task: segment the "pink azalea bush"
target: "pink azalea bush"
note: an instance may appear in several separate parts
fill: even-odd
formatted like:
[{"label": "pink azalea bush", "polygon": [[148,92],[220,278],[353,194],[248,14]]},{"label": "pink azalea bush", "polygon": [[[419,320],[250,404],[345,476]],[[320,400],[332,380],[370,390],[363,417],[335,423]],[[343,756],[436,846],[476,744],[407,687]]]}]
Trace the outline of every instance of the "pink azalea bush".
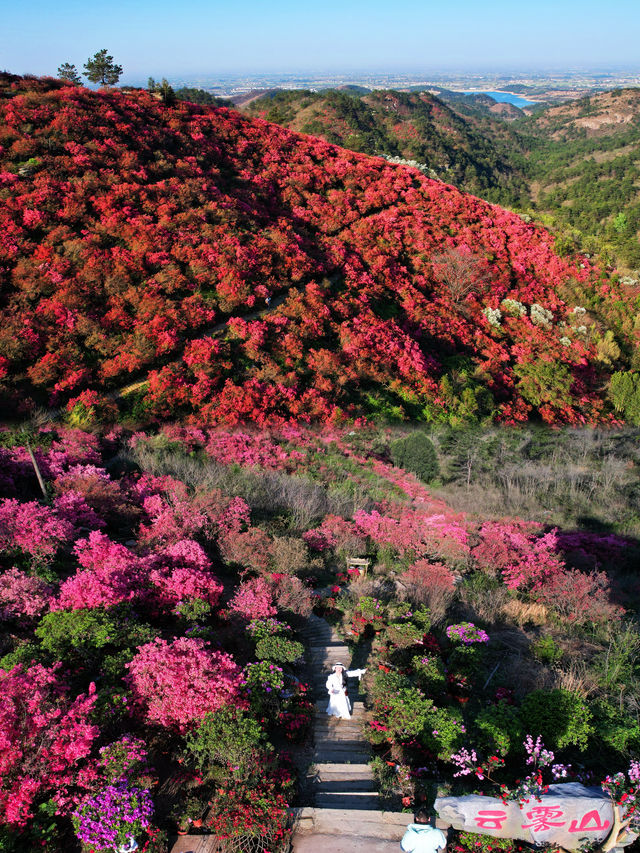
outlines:
[{"label": "pink azalea bush", "polygon": [[34,501],[23,503],[15,499],[0,500],[0,548],[7,549],[18,547],[38,561],[53,557],[60,546],[72,537],[73,527],[68,521],[58,517],[55,511]]},{"label": "pink azalea bush", "polygon": [[0,574],[0,619],[6,619],[20,617],[31,619],[39,616],[47,609],[53,588],[42,579],[13,567]]},{"label": "pink azalea bush", "polygon": [[479,532],[481,543],[473,549],[473,556],[480,566],[500,571],[507,586],[512,589],[527,590],[535,590],[540,588],[551,578],[562,570],[563,564],[558,554],[557,530],[541,535],[540,525],[515,520],[484,523]]},{"label": "pink azalea bush", "polygon": [[241,670],[230,655],[219,651],[211,651],[208,643],[201,639],[181,637],[169,642],[160,638],[140,646],[134,658],[127,666],[129,672],[128,679],[135,701],[141,710],[146,721],[183,732],[192,724],[207,714],[235,700],[238,694]]},{"label": "pink azalea bush", "polygon": [[146,574],[143,561],[124,546],[113,542],[104,534],[98,531],[93,531],[88,538],[78,542],[74,549],[81,567],[75,574],[62,583],[57,600],[52,603],[52,609],[77,609],[87,607],[106,607],[125,601],[132,601],[139,597],[144,588]]},{"label": "pink azalea bush", "polygon": [[154,562],[158,561],[160,565],[150,571],[149,580],[157,589],[160,601],[174,605],[188,599],[199,598],[214,606],[218,603],[223,587],[219,580],[211,571],[211,564],[202,547],[196,542],[189,540],[181,540],[158,553],[150,559]]},{"label": "pink azalea bush", "polygon": [[13,827],[24,827],[33,814],[34,801],[41,796],[51,797],[60,808],[67,805],[76,785],[81,781],[81,771],[98,733],[98,728],[90,722],[91,710],[96,700],[95,687],[91,684],[88,694],[82,694],[71,700],[57,673],[58,665],[50,669],[37,664],[24,671],[19,664],[9,671],[0,670],[0,820]]},{"label": "pink azalea bush", "polygon": [[273,603],[273,595],[271,586],[266,579],[259,577],[248,580],[242,583],[229,603],[229,610],[249,621],[256,619],[265,619],[276,615],[277,610]]}]

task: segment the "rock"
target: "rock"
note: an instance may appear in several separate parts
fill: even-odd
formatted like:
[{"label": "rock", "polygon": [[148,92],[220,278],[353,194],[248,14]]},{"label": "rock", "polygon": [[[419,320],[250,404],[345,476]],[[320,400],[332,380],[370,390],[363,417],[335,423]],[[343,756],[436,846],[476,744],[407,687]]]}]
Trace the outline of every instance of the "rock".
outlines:
[{"label": "rock", "polygon": [[[535,845],[553,844],[568,850],[577,850],[586,842],[601,842],[610,834],[614,819],[612,801],[597,787],[588,788],[579,783],[561,783],[549,786],[549,791],[538,800],[533,798],[521,805],[517,802],[511,801],[504,803],[499,799],[476,795],[437,798],[435,804],[436,811],[442,820],[459,830],[489,835],[499,838],[519,839]],[[629,844],[637,836],[630,834],[620,844]]]}]

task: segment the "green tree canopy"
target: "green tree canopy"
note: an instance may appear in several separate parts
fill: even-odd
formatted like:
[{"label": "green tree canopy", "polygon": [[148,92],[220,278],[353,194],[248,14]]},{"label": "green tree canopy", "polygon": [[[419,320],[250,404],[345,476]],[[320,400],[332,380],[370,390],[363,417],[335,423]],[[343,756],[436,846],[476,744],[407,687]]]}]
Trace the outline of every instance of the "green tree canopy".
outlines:
[{"label": "green tree canopy", "polygon": [[65,80],[77,85],[81,85],[81,77],[78,72],[75,65],[65,62],[58,67],[57,72],[59,79]]},{"label": "green tree canopy", "polygon": [[115,85],[118,81],[122,73],[122,66],[115,64],[111,55],[107,55],[107,49],[103,49],[98,52],[84,64],[85,75],[90,82],[105,85]]}]

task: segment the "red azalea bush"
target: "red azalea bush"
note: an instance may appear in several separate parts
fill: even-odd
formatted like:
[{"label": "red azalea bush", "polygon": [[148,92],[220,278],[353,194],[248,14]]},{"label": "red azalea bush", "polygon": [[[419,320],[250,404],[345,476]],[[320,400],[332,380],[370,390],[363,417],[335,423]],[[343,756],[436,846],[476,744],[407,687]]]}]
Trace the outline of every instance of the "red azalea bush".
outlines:
[{"label": "red azalea bush", "polygon": [[[53,80],[23,80],[5,75],[0,80],[0,179],[5,197],[0,208],[0,265],[6,271],[6,298],[0,318],[0,378],[14,408],[37,399],[64,406],[73,423],[87,423],[109,409],[105,388],[152,369],[139,413],[162,418],[180,414],[208,423],[279,425],[294,421],[339,422],[345,414],[378,413],[457,422],[491,417],[513,423],[533,415],[551,423],[583,423],[611,419],[603,388],[611,370],[597,359],[595,340],[573,321],[574,293],[596,291],[587,324],[610,326],[625,301],[621,284],[601,280],[586,258],[560,258],[548,233],[515,215],[410,170],[226,110],[181,102],[168,107],[147,93],[113,89],[94,92]],[[275,448],[229,437],[222,451],[247,464],[287,465]],[[462,294],[443,271],[443,257],[470,272]],[[245,319],[272,295],[287,292],[287,301],[259,317]],[[210,328],[230,318],[226,334],[213,339]],[[462,366],[447,364],[453,353],[465,353]],[[630,323],[615,323],[632,345]],[[510,312],[504,300],[516,300],[525,311]],[[391,316],[379,306],[388,303],[394,307]]]},{"label": "red azalea bush", "polygon": [[230,655],[217,651],[211,651],[208,643],[200,639],[181,637],[169,642],[159,638],[140,647],[132,661],[126,665],[130,673],[128,677],[135,700],[147,721],[184,732],[189,726],[207,714],[236,699],[238,695],[241,671]]},{"label": "red azalea bush", "polygon": [[266,572],[269,568],[271,556],[271,538],[263,531],[258,528],[250,527],[246,532],[234,533],[226,535],[220,539],[219,544],[220,550],[225,562],[238,564],[239,566],[259,572]]}]

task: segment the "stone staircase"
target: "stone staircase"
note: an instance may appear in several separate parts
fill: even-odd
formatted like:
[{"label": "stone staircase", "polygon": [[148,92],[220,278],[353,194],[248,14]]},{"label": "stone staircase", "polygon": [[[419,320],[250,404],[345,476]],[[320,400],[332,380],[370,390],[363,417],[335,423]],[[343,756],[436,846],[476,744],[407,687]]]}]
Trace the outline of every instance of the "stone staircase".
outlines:
[{"label": "stone staircase", "polygon": [[332,666],[338,661],[348,667],[352,665],[350,650],[326,621],[311,615],[303,632],[307,647],[307,661],[309,665],[309,680],[315,700],[314,742],[313,763],[309,771],[312,782],[309,806],[295,810],[296,826],[293,842],[294,853],[313,853],[330,846],[332,853],[350,853],[355,850],[371,853],[397,853],[399,840],[412,818],[410,814],[380,811],[373,773],[368,762],[371,756],[368,743],[363,737],[364,708],[355,679],[349,679],[349,695],[352,705],[352,719],[344,720],[327,716],[325,712],[328,700],[325,683]]},{"label": "stone staircase", "polygon": [[[309,769],[307,805],[294,809],[295,829],[292,842],[292,853],[399,853],[399,841],[412,817],[410,813],[380,811],[373,774],[369,764],[370,754],[369,746],[362,733],[364,710],[356,679],[349,679],[349,694],[353,712],[351,720],[340,720],[325,714],[328,699],[325,682],[333,664],[339,661],[348,666],[352,664],[350,650],[326,621],[311,614],[303,631],[306,648],[308,679],[315,700],[314,743],[311,765]],[[218,853],[218,844],[212,836],[186,836],[177,840],[170,853]]]}]

